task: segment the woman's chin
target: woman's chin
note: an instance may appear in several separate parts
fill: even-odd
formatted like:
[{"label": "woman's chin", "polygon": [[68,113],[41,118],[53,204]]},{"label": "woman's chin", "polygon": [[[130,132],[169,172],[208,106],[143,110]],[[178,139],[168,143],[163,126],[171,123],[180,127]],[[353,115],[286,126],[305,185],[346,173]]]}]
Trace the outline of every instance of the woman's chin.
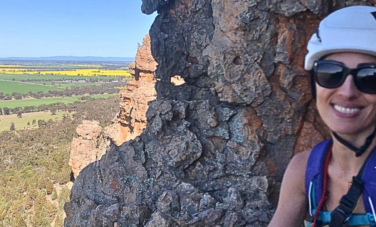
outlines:
[{"label": "woman's chin", "polygon": [[360,128],[358,124],[357,126],[355,125],[338,124],[336,125],[329,125],[330,130],[333,132],[337,133],[338,135],[355,136],[357,136],[355,137],[362,136],[363,133],[366,137],[367,136],[373,132],[373,128]]}]

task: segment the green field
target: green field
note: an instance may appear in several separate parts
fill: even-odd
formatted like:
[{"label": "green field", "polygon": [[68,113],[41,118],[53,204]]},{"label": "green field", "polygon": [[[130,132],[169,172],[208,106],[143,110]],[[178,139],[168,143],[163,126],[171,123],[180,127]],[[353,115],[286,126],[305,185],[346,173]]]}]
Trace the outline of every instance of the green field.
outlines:
[{"label": "green field", "polygon": [[58,82],[54,82],[54,84],[52,84],[53,82],[48,81],[46,82],[35,82],[35,84],[43,84],[49,86],[51,86],[59,88],[66,88],[77,87],[90,86],[95,85],[99,85],[102,83],[88,83],[90,82],[84,83],[70,83]]},{"label": "green field", "polygon": [[0,92],[2,92],[4,94],[10,94],[14,92],[20,93],[22,94],[26,94],[30,91],[34,92],[32,93],[36,93],[39,91],[47,92],[50,90],[64,90],[64,88],[60,88],[56,87],[42,85],[36,84],[21,83],[14,81],[1,81],[0,79]]},{"label": "green field", "polygon": [[[42,79],[47,80],[66,80],[79,79],[77,80],[86,79],[90,79],[90,77],[84,76],[72,76],[52,75],[29,75],[23,74],[25,75],[9,74],[1,74],[0,72],[0,80],[13,80],[17,81],[26,80],[38,80]],[[116,78],[112,77],[108,77],[98,76],[93,78],[96,78],[94,79],[107,80],[113,80]]]},{"label": "green field", "polygon": [[[61,102],[66,104],[68,103],[72,103],[76,101],[79,101],[80,96],[76,96],[72,97],[64,97],[50,98],[34,99],[18,100],[14,100],[0,101],[0,108],[8,107],[9,108],[22,107],[22,108],[26,106],[38,106],[43,104],[47,105],[49,104]],[[111,96],[115,96],[119,94],[104,94],[102,95],[92,95],[89,97],[96,98],[107,98]]]},{"label": "green field", "polygon": [[[5,115],[0,115],[0,132],[10,130],[10,126],[12,121],[15,125],[15,130],[20,130],[28,127],[29,128],[37,127],[37,123],[33,127],[32,122],[34,118],[38,123],[38,120],[43,120],[47,121],[50,119],[55,120],[53,121],[62,119],[64,114],[68,115],[68,113],[62,112],[57,112],[56,115],[51,115],[51,113],[49,112],[35,112],[33,113],[26,113],[22,114],[22,118],[18,118],[16,114],[9,115],[3,116]],[[26,126],[28,122],[30,122],[30,126]]]}]

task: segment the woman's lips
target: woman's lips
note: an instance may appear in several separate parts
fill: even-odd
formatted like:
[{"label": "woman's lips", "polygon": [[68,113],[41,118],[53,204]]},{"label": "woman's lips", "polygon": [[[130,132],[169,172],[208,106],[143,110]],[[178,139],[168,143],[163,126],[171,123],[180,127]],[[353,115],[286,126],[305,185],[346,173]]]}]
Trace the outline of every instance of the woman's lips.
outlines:
[{"label": "woman's lips", "polygon": [[335,111],[335,112],[338,116],[343,117],[349,118],[356,117],[360,111],[362,109],[358,107],[345,107],[340,105],[334,104],[333,107]]}]

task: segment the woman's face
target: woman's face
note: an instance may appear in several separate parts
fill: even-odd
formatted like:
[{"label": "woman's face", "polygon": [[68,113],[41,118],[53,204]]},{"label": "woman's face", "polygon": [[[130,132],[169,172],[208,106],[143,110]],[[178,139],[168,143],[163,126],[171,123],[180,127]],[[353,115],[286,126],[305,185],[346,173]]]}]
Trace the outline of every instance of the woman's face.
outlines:
[{"label": "woman's face", "polygon": [[[351,73],[340,87],[332,89],[323,88],[316,83],[317,98],[316,102],[319,113],[323,120],[331,130],[339,134],[346,135],[355,135],[359,136],[363,135],[367,136],[372,133],[376,124],[376,94],[366,94],[356,89]],[[344,63],[349,68],[356,68],[361,63],[376,63],[376,58],[369,55],[349,52],[331,54],[324,59],[327,60],[334,60]]]}]

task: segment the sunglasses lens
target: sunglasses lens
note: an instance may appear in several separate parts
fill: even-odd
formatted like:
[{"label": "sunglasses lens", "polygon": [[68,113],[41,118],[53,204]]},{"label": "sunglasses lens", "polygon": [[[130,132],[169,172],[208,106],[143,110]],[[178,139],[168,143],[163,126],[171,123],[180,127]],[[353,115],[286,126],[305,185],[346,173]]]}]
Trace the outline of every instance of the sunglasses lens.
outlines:
[{"label": "sunglasses lens", "polygon": [[315,72],[314,70],[316,82],[321,86],[327,88],[336,88],[340,86],[343,81],[344,73],[344,69],[342,66],[331,63],[319,63],[315,68]]},{"label": "sunglasses lens", "polygon": [[356,81],[355,81],[357,85],[359,90],[365,93],[374,94],[376,93],[376,68],[363,68],[359,70],[356,77]]}]

